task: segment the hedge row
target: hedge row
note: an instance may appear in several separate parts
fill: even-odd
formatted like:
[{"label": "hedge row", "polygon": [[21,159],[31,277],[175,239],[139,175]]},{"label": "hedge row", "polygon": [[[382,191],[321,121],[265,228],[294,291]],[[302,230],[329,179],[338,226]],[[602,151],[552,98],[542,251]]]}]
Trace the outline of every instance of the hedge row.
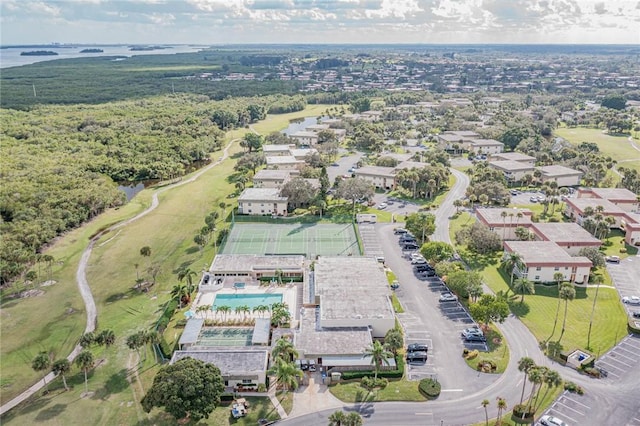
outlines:
[{"label": "hedge row", "polygon": [[[378,377],[381,378],[393,379],[402,378],[404,374],[404,360],[402,356],[398,355],[395,359],[396,361],[397,369],[393,370],[384,370],[378,372]],[[361,379],[367,376],[371,376],[372,372],[370,369],[366,371],[347,371],[340,373],[342,374],[341,379],[346,380]]]}]

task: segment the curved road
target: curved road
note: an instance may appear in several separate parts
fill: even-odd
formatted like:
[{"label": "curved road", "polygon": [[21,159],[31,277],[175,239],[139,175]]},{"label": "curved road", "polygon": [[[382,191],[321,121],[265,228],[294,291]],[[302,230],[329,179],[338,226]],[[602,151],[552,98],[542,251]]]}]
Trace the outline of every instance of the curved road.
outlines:
[{"label": "curved road", "polygon": [[[519,359],[526,356],[533,358],[538,365],[544,365],[556,370],[567,380],[571,380],[583,386],[588,394],[593,396],[598,403],[598,407],[593,407],[589,413],[591,424],[598,425],[611,424],[619,406],[632,395],[637,395],[640,388],[640,369],[635,371],[623,381],[615,383],[611,381],[591,379],[570,368],[562,367],[548,359],[540,350],[536,339],[520,320],[512,315],[502,324],[497,324],[509,344],[510,358],[507,369],[498,379],[483,389],[461,397],[448,399],[451,394],[445,395],[438,400],[424,403],[399,402],[360,403],[345,406],[346,411],[356,411],[362,415],[368,425],[453,425],[471,424],[483,421],[484,411],[480,404],[484,398],[492,402],[487,409],[491,419],[497,417],[496,397],[506,398],[509,408],[518,403],[522,388],[523,374],[518,371],[517,364]],[[468,176],[462,172],[450,169],[456,178],[456,182],[436,213],[436,230],[433,236],[434,240],[449,242],[449,218],[456,211],[452,201],[463,197],[469,182]],[[282,423],[295,426],[326,426],[328,417],[336,408],[310,414],[286,419]],[[620,424],[626,424],[628,417],[618,419]]]},{"label": "curved road", "polygon": [[[167,186],[157,191],[153,194],[151,204],[148,208],[131,218],[113,225],[93,237],[83,252],[76,273],[76,281],[85,306],[87,321],[85,329],[85,333],[94,332],[97,318],[97,312],[96,307],[86,275],[86,268],[94,245],[104,234],[130,224],[145,216],[158,207],[159,203],[158,195],[166,191],[194,181],[209,170],[228,158],[228,151],[232,144],[240,139],[232,139],[223,150],[223,155],[219,159],[204,167],[189,178]],[[7,412],[22,402],[26,400],[45,386],[45,381],[48,382],[56,378],[55,374],[52,372],[46,375],[44,379],[39,381],[26,390],[22,393],[0,407],[0,416]],[[82,350],[81,345],[77,345],[67,358],[72,363]]]}]

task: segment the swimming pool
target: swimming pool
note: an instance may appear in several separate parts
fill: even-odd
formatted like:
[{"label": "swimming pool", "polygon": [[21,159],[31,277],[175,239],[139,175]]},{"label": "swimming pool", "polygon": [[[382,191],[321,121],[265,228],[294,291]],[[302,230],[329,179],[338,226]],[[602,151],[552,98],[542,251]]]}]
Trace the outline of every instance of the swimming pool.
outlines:
[{"label": "swimming pool", "polygon": [[282,302],[282,294],[217,294],[212,305],[212,309],[214,312],[218,306],[228,306],[232,309],[245,305],[251,310],[256,307],[262,305],[271,306],[272,304]]}]

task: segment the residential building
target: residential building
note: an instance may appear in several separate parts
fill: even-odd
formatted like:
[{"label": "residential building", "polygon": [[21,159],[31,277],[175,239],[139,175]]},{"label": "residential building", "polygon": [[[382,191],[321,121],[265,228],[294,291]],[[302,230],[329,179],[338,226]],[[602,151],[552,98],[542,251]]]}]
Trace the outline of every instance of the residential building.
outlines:
[{"label": "residential building", "polygon": [[565,200],[564,215],[572,219],[580,225],[584,227],[585,213],[589,207],[594,214],[599,213],[606,217],[612,217],[614,221],[609,228],[621,228],[621,221],[633,222],[633,219],[629,216],[627,212],[620,207],[605,199],[595,198],[569,198]]},{"label": "residential building", "polygon": [[293,155],[284,155],[280,156],[266,156],[266,167],[270,169],[291,170],[297,170],[304,165],[305,161],[296,159]]},{"label": "residential building", "polygon": [[302,149],[290,149],[290,155],[294,157],[296,160],[300,160],[304,161],[307,157],[307,155],[311,155],[316,154],[319,152],[315,149],[311,148],[306,148]]},{"label": "residential building", "polygon": [[522,163],[527,164],[533,167],[535,164],[535,158],[518,152],[501,152],[503,153],[498,153],[491,156],[491,161],[514,161]]},{"label": "residential building", "polygon": [[503,152],[504,148],[504,143],[500,142],[493,139],[475,139],[470,142],[468,150],[476,155],[493,155],[498,154]]},{"label": "residential building", "polygon": [[287,198],[280,196],[280,190],[276,188],[246,188],[238,198],[238,213],[250,215],[287,215]]},{"label": "residential building", "polygon": [[533,213],[527,209],[505,208],[477,208],[475,212],[477,220],[489,228],[493,232],[500,236],[504,240],[518,240],[515,231],[519,227],[531,228],[532,223],[531,218]]},{"label": "residential building", "polygon": [[317,144],[318,140],[318,134],[313,131],[300,131],[289,135],[289,137],[296,141],[296,145],[303,145],[312,146]]},{"label": "residential building", "polygon": [[246,277],[252,280],[257,280],[275,277],[279,271],[283,281],[293,278],[297,281],[304,277],[304,256],[300,255],[289,255],[267,256],[248,254],[217,254],[214,259],[209,270],[210,275],[215,279],[222,277]]},{"label": "residential building", "polygon": [[292,178],[292,170],[283,170],[261,169],[254,175],[253,180],[253,184],[255,188],[280,188],[287,182]]},{"label": "residential building", "polygon": [[626,212],[638,212],[638,196],[628,189],[622,188],[579,188],[577,195],[578,198],[591,198],[604,199],[619,207]]},{"label": "residential building", "polygon": [[502,171],[508,183],[509,182],[521,182],[525,175],[529,174],[533,175],[534,166],[528,163],[511,160],[500,160],[496,161],[492,160],[487,164],[491,167],[497,170]]},{"label": "residential building", "polygon": [[445,150],[456,153],[469,151],[472,141],[480,138],[480,135],[471,131],[446,131],[436,136],[440,147]]},{"label": "residential building", "polygon": [[516,253],[520,256],[522,264],[514,269],[516,276],[526,278],[530,281],[535,282],[556,282],[554,275],[559,272],[563,274],[563,280],[576,283],[587,284],[592,263],[587,257],[572,257],[564,250],[554,242],[550,241],[504,241],[505,253]]},{"label": "residential building", "polygon": [[266,157],[273,156],[287,156],[291,155],[290,150],[295,148],[295,145],[283,144],[266,144],[262,146],[262,150]]},{"label": "residential building", "polygon": [[371,183],[374,187],[378,189],[391,190],[396,188],[396,169],[393,167],[371,166],[364,166],[355,170],[354,175]]},{"label": "residential building", "polygon": [[542,166],[537,168],[542,172],[541,179],[542,183],[555,182],[558,187],[576,186],[580,184],[580,181],[583,175],[581,171],[558,165],[552,165],[548,166]]},{"label": "residential building", "polygon": [[576,223],[548,222],[550,223],[537,222],[531,224],[530,228],[538,240],[554,242],[571,256],[577,256],[580,250],[587,247],[599,249],[603,242],[597,238]]}]

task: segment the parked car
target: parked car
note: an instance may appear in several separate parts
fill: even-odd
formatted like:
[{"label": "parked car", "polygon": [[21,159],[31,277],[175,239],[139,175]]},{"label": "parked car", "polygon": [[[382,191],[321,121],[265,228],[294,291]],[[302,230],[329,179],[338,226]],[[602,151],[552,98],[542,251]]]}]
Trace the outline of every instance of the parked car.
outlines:
[{"label": "parked car", "polygon": [[413,344],[409,344],[407,348],[407,352],[415,352],[417,351],[428,352],[428,348],[426,344],[412,343]]},{"label": "parked car", "polygon": [[418,272],[422,272],[433,271],[433,267],[427,264],[416,264],[418,265],[414,265],[414,270]]},{"label": "parked car", "polygon": [[427,361],[427,352],[421,351],[414,351],[416,352],[411,352],[407,353],[407,362],[409,363],[413,363],[417,362],[424,363]]},{"label": "parked car", "polygon": [[622,298],[623,303],[627,304],[636,305],[640,305],[640,297],[638,296],[626,296]]},{"label": "parked car", "polygon": [[533,203],[537,203],[538,200],[537,197],[533,196],[531,197],[530,197],[529,201]]},{"label": "parked car", "polygon": [[348,171],[350,173],[354,173],[355,171],[356,170],[352,167],[353,168],[349,168]]},{"label": "parked car", "polygon": [[416,238],[412,235],[408,233],[405,233],[404,235],[403,233],[399,239],[400,242],[412,241],[416,241]]},{"label": "parked car", "polygon": [[394,230],[394,234],[398,235],[405,234],[408,232],[406,229],[402,228],[395,228]]},{"label": "parked car", "polygon": [[640,319],[640,311],[634,311],[636,312],[632,312],[632,316],[633,318],[637,318]]},{"label": "parked car", "polygon": [[454,302],[458,300],[457,296],[454,294],[450,292],[442,292],[439,298],[439,302]]},{"label": "parked car", "polygon": [[484,337],[484,335],[482,331],[478,329],[466,329],[462,331],[461,335],[466,339],[467,339],[471,336],[477,336]]},{"label": "parked car", "polygon": [[331,162],[331,166],[333,167],[337,167],[340,165],[336,162],[332,163]]},{"label": "parked car", "polygon": [[304,371],[307,371],[309,368],[309,364],[308,360],[304,359],[303,359],[301,360],[300,361],[300,369]]},{"label": "parked car", "polygon": [[314,360],[309,360],[308,365],[308,370],[311,372],[315,372],[316,370],[316,361]]},{"label": "parked car", "polygon": [[609,263],[613,263],[617,264],[620,263],[620,258],[619,256],[615,256],[611,255],[613,256],[607,256],[605,257],[605,261]]},{"label": "parked car", "polygon": [[382,203],[381,203],[376,207],[381,210],[383,209],[386,209],[388,206],[388,204],[384,202]]},{"label": "parked car", "polygon": [[559,418],[548,415],[545,415],[540,418],[539,423],[540,425],[547,426],[567,426],[567,424]]},{"label": "parked car", "polygon": [[418,257],[411,259],[411,263],[412,265],[416,265],[427,264],[427,263],[426,259]]},{"label": "parked car", "polygon": [[407,243],[409,244],[405,244],[402,246],[402,250],[408,251],[409,250],[418,250],[419,248],[419,246],[417,244],[413,243]]},{"label": "parked car", "polygon": [[420,253],[411,253],[410,257],[412,260],[418,258],[424,258],[424,256]]},{"label": "parked car", "polygon": [[399,282],[396,280],[394,280],[390,285],[391,289],[393,289],[394,290],[399,288],[400,286]]},{"label": "parked car", "polygon": [[483,335],[469,334],[469,335],[464,337],[465,341],[470,342],[486,342],[486,337]]}]

